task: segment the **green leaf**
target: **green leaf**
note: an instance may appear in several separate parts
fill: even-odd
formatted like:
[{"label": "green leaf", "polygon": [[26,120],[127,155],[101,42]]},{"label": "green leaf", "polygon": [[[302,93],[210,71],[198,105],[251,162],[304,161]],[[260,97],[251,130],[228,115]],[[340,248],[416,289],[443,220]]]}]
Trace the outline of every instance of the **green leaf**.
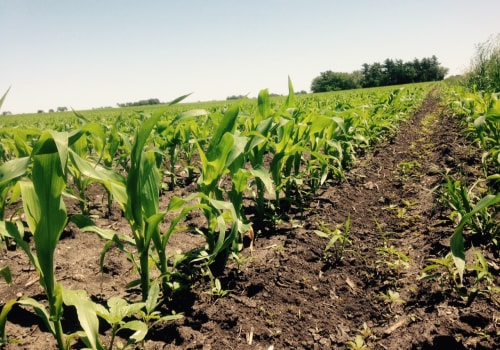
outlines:
[{"label": "green leaf", "polygon": [[7,335],[5,332],[5,328],[7,320],[8,313],[10,312],[12,308],[17,302],[15,299],[11,299],[4,304],[0,313],[0,346],[7,343]]},{"label": "green leaf", "polygon": [[11,87],[9,87],[2,97],[1,99],[0,97],[0,110],[2,106],[8,93],[9,92]]},{"label": "green leaf", "polygon": [[92,179],[100,183],[104,186],[124,210],[127,202],[127,194],[125,185],[126,179],[119,173],[96,164],[91,163],[91,162],[80,157],[77,153],[70,149],[69,151],[69,155],[72,162],[81,173],[84,176]]},{"label": "green leaf", "polygon": [[8,266],[5,266],[0,268],[0,276],[4,278],[6,282],[10,285],[12,282],[12,278],[10,270]]},{"label": "green leaf", "polygon": [[153,215],[152,215],[146,219],[145,236],[145,243],[148,244],[151,240],[154,234],[158,235],[160,234],[159,229],[159,225],[162,221],[166,213],[167,212],[163,212],[161,213],[157,213]]},{"label": "green leaf", "polygon": [[288,85],[289,93],[287,97],[286,101],[284,105],[285,108],[291,108],[295,106],[295,101],[293,85],[290,77],[288,77]]},{"label": "green leaf", "polygon": [[75,307],[77,312],[79,323],[83,330],[92,349],[104,349],[99,340],[99,322],[95,308],[95,304],[89,300],[87,293],[83,290],[75,290],[63,289],[62,293],[64,302],[66,305]]},{"label": "green leaf", "polygon": [[118,297],[111,297],[107,302],[109,310],[109,318],[106,320],[112,323],[110,324],[117,324],[123,321],[127,317],[132,316],[137,313],[145,306],[145,302],[141,302],[129,304],[125,299]]},{"label": "green leaf", "polygon": [[134,245],[135,243],[133,239],[126,235],[119,235],[116,231],[109,229],[104,229],[97,226],[95,224],[88,216],[80,214],[76,214],[71,216],[70,221],[74,223],[81,230],[85,232],[92,232],[97,233],[99,237],[108,241],[114,240],[115,235],[118,239],[126,243]]},{"label": "green leaf", "polygon": [[38,258],[32,252],[29,243],[24,240],[24,229],[22,223],[19,221],[15,223],[10,221],[6,222],[4,221],[0,221],[0,236],[8,237],[14,239],[17,245],[23,249],[27,255],[29,259],[35,268],[37,272],[40,271],[39,263],[38,262]]},{"label": "green leaf", "polygon": [[126,323],[120,327],[120,330],[125,329],[131,330],[135,332],[129,337],[128,344],[133,344],[142,341],[146,336],[148,331],[148,327],[147,324],[142,321],[138,320],[134,320]]},{"label": "green leaf", "polygon": [[193,93],[188,93],[190,94],[183,95],[179,97],[178,97],[167,104],[170,106],[176,104],[180,102],[192,94]]},{"label": "green leaf", "polygon": [[66,209],[62,197],[62,193],[66,186],[65,179],[60,162],[60,159],[57,153],[48,153],[46,154],[38,154],[33,157],[33,168],[32,172],[33,182],[21,182],[21,189],[26,218],[29,226],[33,233],[35,246],[41,269],[41,279],[47,289],[46,291],[49,296],[54,292],[54,263],[53,258],[55,249],[66,223],[67,218]]},{"label": "green leaf", "polygon": [[30,162],[30,157],[23,157],[21,158],[16,158],[8,161],[0,165],[0,188],[6,185],[11,181],[25,175],[25,174]]},{"label": "green leaf", "polygon": [[500,194],[494,195],[491,194],[484,197],[474,206],[473,210],[469,212],[463,216],[450,239],[450,245],[454,263],[457,268],[459,275],[461,284],[463,280],[463,275],[465,268],[465,253],[463,235],[463,231],[464,227],[468,224],[473,215],[487,207],[500,203]]},{"label": "green leaf", "polygon": [[154,152],[144,152],[142,159],[142,163],[140,169],[140,180],[142,185],[140,189],[140,205],[142,206],[144,214],[148,217],[157,213],[159,209],[159,195],[161,184],[161,180],[160,175],[156,167],[156,161],[154,156]]},{"label": "green leaf", "polygon": [[180,122],[191,119],[196,118],[202,116],[206,116],[210,114],[204,109],[193,109],[195,110],[190,110],[182,113],[176,116],[172,123],[174,125]]},{"label": "green leaf", "polygon": [[33,307],[33,308],[35,312],[42,320],[44,324],[47,328],[52,334],[55,334],[55,329],[53,324],[50,319],[50,316],[46,309],[44,305],[32,298],[23,298],[18,301],[18,304],[29,306]]},{"label": "green leaf", "polygon": [[263,183],[266,189],[269,193],[272,193],[274,189],[273,188],[273,182],[270,175],[268,170],[263,166],[262,165],[258,165],[253,168],[249,170],[255,178],[259,178]]},{"label": "green leaf", "polygon": [[216,150],[220,147],[219,145],[223,142],[222,139],[225,134],[228,133],[232,134],[239,112],[240,108],[238,104],[234,104],[236,105],[231,106],[224,115],[220,123],[217,127],[211,140],[207,152],[207,156],[209,160],[214,160],[218,155]]},{"label": "green leaf", "polygon": [[131,153],[131,163],[126,185],[127,194],[128,196],[125,210],[125,214],[129,222],[133,223],[137,226],[142,225],[143,219],[143,205],[145,205],[148,212],[147,216],[152,215],[151,208],[158,203],[151,203],[144,196],[155,195],[150,191],[157,179],[158,175],[152,174],[147,174],[145,168],[150,169],[154,168],[151,160],[152,156],[145,156],[147,160],[143,160],[144,148],[151,132],[161,116],[160,113],[145,120],[137,132],[135,138]]},{"label": "green leaf", "polygon": [[145,303],[145,306],[147,314],[150,314],[155,311],[155,310],[158,305],[158,301],[160,294],[160,287],[158,283],[153,283],[151,286],[148,296],[148,297]]},{"label": "green leaf", "polygon": [[272,111],[270,105],[270,100],[269,93],[268,89],[264,89],[259,92],[257,104],[258,110],[260,116],[259,121],[267,118],[271,115]]}]

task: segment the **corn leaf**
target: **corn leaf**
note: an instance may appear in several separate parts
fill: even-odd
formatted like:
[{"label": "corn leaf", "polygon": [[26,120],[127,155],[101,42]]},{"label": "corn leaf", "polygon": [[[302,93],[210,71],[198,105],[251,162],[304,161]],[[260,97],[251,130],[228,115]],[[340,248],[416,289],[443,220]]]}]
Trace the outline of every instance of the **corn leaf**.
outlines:
[{"label": "corn leaf", "polygon": [[29,157],[23,157],[21,158],[16,158],[8,161],[0,165],[0,188],[6,185],[11,181],[25,175],[27,169],[30,161]]},{"label": "corn leaf", "polygon": [[10,89],[10,87],[9,87],[2,97],[0,99],[0,110],[2,106],[8,93]]},{"label": "corn leaf", "polygon": [[213,160],[218,157],[217,152],[219,148],[223,138],[226,133],[232,133],[239,113],[240,108],[239,105],[235,104],[227,110],[222,119],[220,123],[217,127],[211,140],[207,152],[207,156],[209,160]]},{"label": "corn leaf", "polygon": [[0,313],[0,346],[6,344],[7,342],[7,335],[5,331],[5,328],[7,320],[8,313],[10,312],[12,308],[17,302],[15,299],[11,299],[4,304]]},{"label": "corn leaf", "polygon": [[66,208],[62,199],[62,194],[66,186],[65,169],[62,165],[67,163],[63,156],[67,156],[67,133],[45,132],[41,136],[39,141],[33,151],[32,160],[33,158],[32,182],[25,181],[21,183],[21,190],[25,215],[29,226],[32,231],[39,264],[40,282],[44,286],[49,299],[56,296],[55,292],[54,265],[54,252],[67,220]]},{"label": "corn leaf", "polygon": [[80,157],[77,153],[70,149],[69,152],[70,158],[72,162],[82,174],[84,176],[94,180],[102,184],[109,192],[118,203],[122,209],[125,209],[127,201],[127,194],[125,185],[126,179],[119,173],[96,164],[91,163],[91,162]]},{"label": "corn leaf", "polygon": [[18,304],[29,306],[33,307],[33,308],[35,312],[42,320],[44,324],[47,328],[52,334],[55,334],[55,329],[53,324],[51,321],[50,316],[46,309],[44,305],[32,298],[23,298],[19,300],[18,299]]},{"label": "corn leaf", "polygon": [[10,270],[8,266],[5,266],[0,268],[0,276],[4,278],[8,285],[12,283],[12,278]]},{"label": "corn leaf", "polygon": [[259,92],[257,103],[258,111],[258,116],[260,116],[260,118],[256,121],[259,122],[264,119],[266,119],[271,115],[272,111],[271,107],[270,106],[270,100],[269,93],[268,89],[264,89]]},{"label": "corn leaf", "polygon": [[29,245],[24,239],[24,229],[22,223],[19,221],[15,223],[8,221],[0,221],[0,236],[8,237],[14,239],[17,245],[23,249],[27,255],[29,259],[37,271],[40,271],[40,268],[37,256],[33,254]]},{"label": "corn leaf", "polygon": [[463,231],[464,227],[468,224],[471,218],[478,212],[489,206],[496,205],[494,204],[500,203],[500,194],[494,195],[490,194],[482,198],[475,206],[472,210],[462,217],[459,223],[450,239],[450,245],[454,263],[457,268],[459,275],[461,283],[463,279],[463,275],[465,268],[465,252],[463,236]]},{"label": "corn leaf", "polygon": [[210,113],[204,109],[193,109],[195,110],[190,110],[182,113],[176,116],[172,123],[174,125],[180,122],[202,116],[206,116]]},{"label": "corn leaf", "polygon": [[263,183],[266,189],[269,193],[272,193],[274,189],[273,188],[273,182],[270,175],[269,171],[263,166],[262,165],[258,165],[253,168],[248,170],[252,173],[251,174],[256,178],[259,178]]}]

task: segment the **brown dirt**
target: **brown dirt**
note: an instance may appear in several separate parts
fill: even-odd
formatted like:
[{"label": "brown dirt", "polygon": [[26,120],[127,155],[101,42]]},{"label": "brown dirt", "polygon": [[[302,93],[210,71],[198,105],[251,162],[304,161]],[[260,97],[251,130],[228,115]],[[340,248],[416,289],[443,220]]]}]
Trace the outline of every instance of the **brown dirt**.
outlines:
[{"label": "brown dirt", "polygon": [[[223,288],[232,290],[226,297],[215,298],[209,294],[210,283],[202,277],[194,278],[192,289],[176,295],[168,307],[185,314],[183,319],[152,328],[146,341],[137,347],[147,349],[271,349],[344,349],[346,341],[353,341],[365,322],[374,335],[366,340],[369,349],[500,349],[500,314],[498,300],[481,294],[469,306],[446,284],[441,287],[437,281],[418,280],[427,258],[444,256],[449,250],[449,239],[454,226],[446,217],[449,212],[439,203],[439,187],[444,181],[444,175],[449,169],[471,175],[478,174],[479,154],[466,144],[455,119],[440,105],[437,92],[433,92],[408,122],[403,123],[397,134],[358,160],[341,183],[330,183],[282,222],[258,234],[253,251],[244,250],[242,254],[250,259],[240,268],[231,260],[221,279]],[[70,225],[56,250],[57,278],[66,288],[84,289],[97,300],[105,300],[112,296],[123,296],[133,301],[139,298],[138,289],[125,290],[125,284],[138,277],[124,255],[115,248],[106,257],[104,274],[99,270],[99,256],[104,243],[94,235],[82,232]],[[17,307],[10,313],[7,328],[8,338],[17,342],[6,345],[5,349],[53,349],[56,343],[31,310]],[[42,290],[37,283],[36,275],[21,250],[9,251],[3,249],[0,266],[9,265],[15,282],[10,286],[0,281],[0,304],[22,295],[44,300]],[[351,224],[349,238],[341,259],[325,259],[323,253],[327,240],[315,234],[321,223],[333,230],[344,223],[349,215]],[[99,186],[91,186],[88,195],[91,200],[91,212],[99,225],[124,233],[131,231],[116,207],[110,218],[105,218],[105,199]],[[410,258],[408,266],[392,267],[386,264],[396,258],[384,256],[378,248],[393,247]],[[186,233],[174,236],[170,249],[183,249],[200,244],[200,236]],[[389,302],[382,296],[397,290],[405,303]],[[69,313],[63,325],[68,332],[75,329],[77,322]],[[498,258],[486,251],[495,262],[490,269],[499,286]],[[187,194],[193,186],[176,189],[178,195]],[[78,213],[78,207],[73,204],[67,210]],[[195,222],[202,218],[190,217]]]}]

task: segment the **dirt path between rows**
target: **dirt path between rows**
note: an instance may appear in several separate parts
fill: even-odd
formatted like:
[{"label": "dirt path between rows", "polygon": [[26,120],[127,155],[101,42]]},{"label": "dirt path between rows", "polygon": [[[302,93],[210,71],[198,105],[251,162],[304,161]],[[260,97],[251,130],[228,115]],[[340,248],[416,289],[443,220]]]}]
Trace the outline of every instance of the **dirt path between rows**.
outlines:
[{"label": "dirt path between rows", "polygon": [[[402,124],[398,133],[363,157],[347,173],[345,181],[327,186],[303,208],[275,227],[257,236],[253,252],[244,249],[243,254],[249,260],[240,267],[231,262],[221,280],[223,289],[232,290],[227,296],[215,298],[206,292],[211,288],[206,280],[199,279],[190,291],[181,293],[171,302],[175,312],[184,312],[184,319],[153,328],[142,347],[148,349],[344,349],[346,342],[355,341],[356,335],[365,334],[367,349],[500,349],[500,312],[498,301],[479,295],[470,306],[434,280],[424,281],[419,279],[428,258],[444,256],[449,250],[449,239],[454,227],[446,217],[449,213],[439,202],[439,188],[447,171],[459,169],[465,174],[476,175],[480,158],[466,143],[459,131],[458,122],[440,105],[439,91],[434,90],[410,120]],[[138,291],[124,290],[124,280],[130,276],[132,268],[123,255],[116,251],[107,256],[105,275],[99,274],[98,259],[103,243],[93,236],[75,230],[61,241],[58,253],[58,279],[69,288],[85,288],[89,294],[103,298],[114,295],[130,296]],[[9,337],[20,340],[20,344],[7,344],[6,349],[49,349],[54,347],[54,342],[31,312],[16,308],[6,328]],[[42,291],[32,280],[37,277],[29,267],[21,251],[3,251],[2,263],[8,260],[16,280],[13,286],[0,285],[0,303],[18,295],[38,296]],[[323,252],[328,240],[317,235],[314,230],[343,230],[348,216],[350,220],[349,240],[342,251],[337,248],[326,260]],[[100,218],[100,225],[127,232],[127,225],[119,214],[108,219]],[[98,214],[103,205],[101,193],[91,194]],[[178,238],[177,244],[196,239],[187,236]],[[499,285],[499,271],[493,269],[494,278]]]}]

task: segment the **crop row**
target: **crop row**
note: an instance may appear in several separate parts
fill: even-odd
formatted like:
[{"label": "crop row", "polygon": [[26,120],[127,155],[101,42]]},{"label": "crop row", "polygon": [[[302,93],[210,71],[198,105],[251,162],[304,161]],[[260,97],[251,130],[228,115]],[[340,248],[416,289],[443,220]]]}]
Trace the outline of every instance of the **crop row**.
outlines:
[{"label": "crop row", "polygon": [[[5,125],[0,131],[0,235],[7,246],[23,249],[39,276],[39,282],[47,297],[47,305],[28,297],[10,301],[4,306],[0,315],[0,334],[4,343],[8,340],[4,330],[8,312],[16,304],[32,307],[55,337],[60,349],[68,348],[77,336],[91,349],[105,349],[99,337],[99,318],[111,324],[113,336],[122,329],[134,330],[130,342],[141,341],[155,322],[170,320],[181,315],[159,315],[158,306],[179,290],[178,271],[181,264],[194,264],[208,276],[217,290],[218,279],[231,255],[237,256],[246,238],[251,245],[259,224],[279,217],[293,206],[299,207],[320,188],[329,182],[342,180],[346,168],[355,161],[356,157],[395,132],[399,123],[409,117],[424,99],[433,85],[410,85],[398,88],[373,89],[334,94],[315,95],[297,98],[289,81],[289,97],[272,100],[267,90],[261,91],[256,102],[245,100],[229,105],[216,105],[182,111],[173,109],[183,96],[164,108],[108,118],[101,115],[91,117],[78,112],[61,122],[25,121],[32,127]],[[54,253],[64,228],[71,221],[84,231],[93,232],[106,241],[101,256],[101,268],[104,257],[112,246],[118,247],[135,266],[139,277],[127,286],[140,285],[141,301],[132,303],[117,297],[110,298],[106,307],[92,302],[85,291],[67,289],[56,280],[54,272]],[[100,185],[108,195],[108,211],[117,203],[133,234],[129,235],[96,226],[90,217],[86,193],[90,184]],[[191,211],[200,211],[206,220],[206,227],[193,228],[205,238],[204,246],[174,256],[167,252],[170,236],[184,229],[182,222]],[[66,335],[62,329],[63,304],[76,307],[82,331]],[[161,194],[187,183],[196,183],[196,192],[184,197],[172,196],[166,209],[160,207]],[[65,205],[68,199],[79,200],[81,213],[69,215]],[[159,229],[168,212],[171,219],[166,230]],[[9,267],[2,267],[2,275],[10,281]],[[26,243],[25,230],[32,235],[32,244]],[[22,202],[22,215],[12,208]],[[138,314],[142,317],[127,321],[130,316]],[[152,267],[159,273],[151,274]]]},{"label": "crop row", "polygon": [[[459,121],[471,148],[471,153],[481,152],[481,171],[479,176],[474,174],[470,175],[456,169],[447,174],[446,182],[442,189],[442,200],[450,210],[450,218],[455,224],[455,229],[450,241],[451,251],[447,256],[429,260],[431,264],[424,269],[425,278],[444,277],[455,291],[470,304],[478,294],[494,295],[500,292],[489,266],[497,266],[494,261],[488,261],[481,251],[492,251],[491,257],[497,260],[500,243],[499,205],[500,201],[499,187],[500,183],[500,94],[477,91],[469,91],[459,86],[448,86],[445,90],[443,98],[448,108]],[[470,276],[472,281],[468,287],[464,275]]]}]

